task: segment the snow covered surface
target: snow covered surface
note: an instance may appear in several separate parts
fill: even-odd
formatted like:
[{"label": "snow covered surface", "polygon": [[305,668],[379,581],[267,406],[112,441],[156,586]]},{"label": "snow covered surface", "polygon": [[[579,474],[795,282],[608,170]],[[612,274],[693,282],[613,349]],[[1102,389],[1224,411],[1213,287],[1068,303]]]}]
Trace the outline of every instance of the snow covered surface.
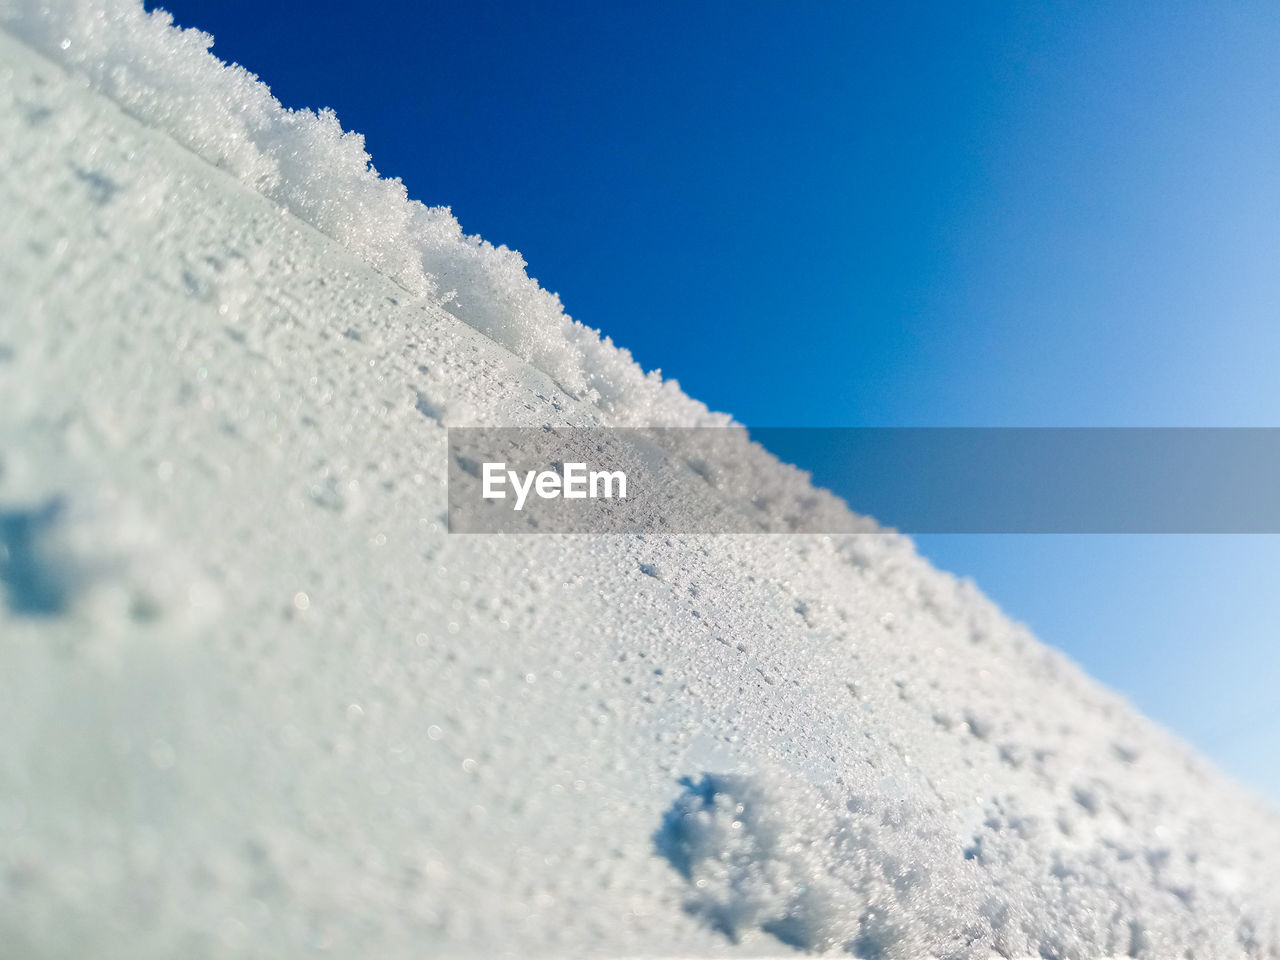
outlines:
[{"label": "snow covered surface", "polygon": [[[562,313],[525,273],[519,255],[464,236],[449,212],[408,203],[402,187],[369,171],[361,142],[329,116],[285,112],[251,76],[208,55],[208,40],[126,3],[30,3],[0,2],[0,825],[0,942],[6,955],[29,957],[761,956],[812,950],[872,957],[1280,957],[1280,825],[1275,814],[1005,617],[972,587],[934,570],[898,535],[730,537],[461,537],[444,534],[446,425],[728,424]],[[839,507],[758,450],[744,484],[768,490],[767,511]]]}]

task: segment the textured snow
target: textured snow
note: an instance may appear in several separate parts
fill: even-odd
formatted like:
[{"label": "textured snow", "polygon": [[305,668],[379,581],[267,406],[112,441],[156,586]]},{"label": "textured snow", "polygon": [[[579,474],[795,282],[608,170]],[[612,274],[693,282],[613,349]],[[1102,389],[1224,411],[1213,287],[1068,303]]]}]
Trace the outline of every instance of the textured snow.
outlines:
[{"label": "textured snow", "polygon": [[[361,143],[330,115],[284,112],[252,77],[210,56],[208,39],[128,4],[5,4],[0,38],[0,922],[2,953],[24,957],[760,956],[807,950],[871,957],[1280,957],[1280,826],[1274,813],[1004,616],[973,587],[932,569],[900,536],[464,537],[445,535],[446,425],[727,424],[574,322],[525,275],[519,255],[464,236],[449,213],[406,202],[402,186],[371,173]],[[705,473],[773,514],[842,507],[757,449],[747,471]]]},{"label": "textured snow", "polygon": [[1,0],[0,22],[29,45],[72,69],[135,118],[163,131],[187,148],[308,223],[413,294],[445,300],[449,311],[553,377],[569,395],[600,405],[618,423],[653,425],[720,425],[729,420],[684,395],[675,383],[643,372],[627,353],[567,316],[557,297],[528,277],[521,254],[464,234],[449,209],[410,201],[400,180],[380,178],[358,133],[344,132],[332,111],[286,111],[254,76],[238,66],[227,67],[208,51],[213,38],[197,30],[176,31],[167,12],[144,13],[140,3],[118,0],[102,3]]}]

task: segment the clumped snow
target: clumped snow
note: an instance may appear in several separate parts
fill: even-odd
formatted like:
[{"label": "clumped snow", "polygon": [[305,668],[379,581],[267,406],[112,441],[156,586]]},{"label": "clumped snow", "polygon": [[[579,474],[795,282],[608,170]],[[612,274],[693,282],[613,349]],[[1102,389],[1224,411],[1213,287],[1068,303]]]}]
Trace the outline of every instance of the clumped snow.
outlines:
[{"label": "clumped snow", "polygon": [[783,777],[704,774],[698,781],[684,780],[686,791],[673,805],[657,838],[658,846],[690,884],[689,911],[736,941],[758,928],[797,948],[821,952],[844,948],[860,956],[894,958],[933,956],[956,958],[989,956],[992,932],[983,911],[999,908],[982,894],[981,871],[971,862],[956,856],[954,832],[946,828],[945,819],[913,799],[882,793],[874,781],[855,793],[842,783],[823,788]]},{"label": "clumped snow", "polygon": [[[525,275],[518,255],[465,237],[447,211],[422,208],[370,170],[361,143],[331,116],[284,112],[254,79],[209,55],[209,40],[127,3],[0,3],[0,724],[0,945],[19,957],[765,956],[809,951],[869,957],[1280,957],[1280,826],[1274,813],[1004,616],[973,587],[932,569],[900,536],[452,537],[445,532],[446,425],[727,424],[571,320]],[[729,430],[724,463],[700,462],[695,472],[773,517],[844,508]]]}]

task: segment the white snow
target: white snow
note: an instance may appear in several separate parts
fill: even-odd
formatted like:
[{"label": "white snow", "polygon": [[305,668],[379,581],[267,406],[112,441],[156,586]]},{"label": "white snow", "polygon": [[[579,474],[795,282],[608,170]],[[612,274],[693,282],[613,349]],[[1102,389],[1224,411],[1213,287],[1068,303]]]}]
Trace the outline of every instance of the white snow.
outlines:
[{"label": "white snow", "polygon": [[361,135],[343,131],[333,111],[286,111],[257,79],[239,66],[227,67],[208,51],[213,38],[197,30],[176,31],[167,12],[144,13],[140,3],[120,0],[99,3],[5,0],[0,5],[0,22],[27,44],[73,70],[132,117],[159,130],[312,226],[415,295],[444,299],[449,311],[554,378],[571,396],[601,405],[617,423],[719,425],[729,421],[681,393],[675,383],[644,374],[627,353],[566,316],[558,299],[527,276],[523,258],[516,252],[464,234],[449,209],[410,201],[399,179],[382,179],[372,166]]},{"label": "white snow", "polygon": [[[0,953],[24,957],[760,956],[811,950],[871,957],[1280,957],[1280,826],[1274,813],[1004,616],[971,585],[931,569],[900,536],[466,537],[444,534],[445,425],[728,424],[572,320],[526,275],[519,255],[464,236],[448,211],[421,207],[369,169],[361,142],[330,115],[285,112],[251,76],[210,56],[209,40],[127,3],[9,2],[0,4],[0,828]],[[748,471],[703,464],[709,482],[776,517],[843,507],[756,448]]]}]

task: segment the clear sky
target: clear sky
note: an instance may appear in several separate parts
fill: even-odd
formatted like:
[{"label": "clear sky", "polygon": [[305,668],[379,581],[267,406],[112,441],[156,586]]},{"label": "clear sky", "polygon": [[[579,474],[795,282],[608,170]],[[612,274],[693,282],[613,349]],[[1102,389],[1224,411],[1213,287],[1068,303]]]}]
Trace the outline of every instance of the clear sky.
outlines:
[{"label": "clear sky", "polygon": [[[216,53],[259,74],[286,106],[334,107],[345,127],[361,131],[381,173],[403,178],[413,198],[452,206],[466,230],[521,250],[544,286],[559,292],[569,312],[681,382],[689,393],[751,425],[1280,426],[1280,8],[1273,3],[716,3],[294,2],[215,4],[168,0],[178,22],[214,33]],[[944,567],[971,576],[1007,610],[1238,776],[1280,801],[1280,537],[1001,537],[919,537],[921,549]]]}]

